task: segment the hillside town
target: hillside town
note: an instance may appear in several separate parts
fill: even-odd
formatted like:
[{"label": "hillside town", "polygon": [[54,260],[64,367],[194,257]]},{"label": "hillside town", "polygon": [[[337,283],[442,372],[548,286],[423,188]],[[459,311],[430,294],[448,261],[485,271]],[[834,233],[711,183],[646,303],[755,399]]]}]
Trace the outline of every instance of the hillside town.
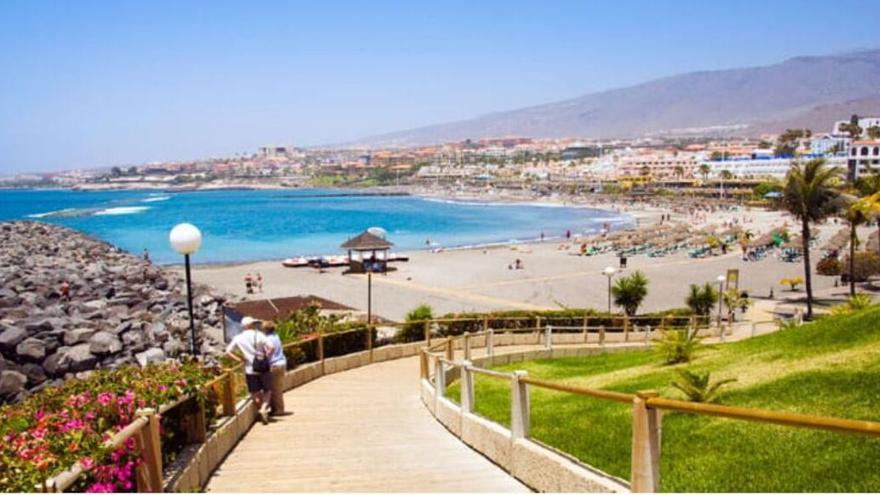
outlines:
[{"label": "hillside town", "polygon": [[485,139],[401,148],[305,148],[292,145],[262,146],[255,153],[191,161],[163,162],[0,178],[0,184],[10,187],[23,186],[63,187],[83,190],[156,188],[185,190],[227,188],[346,187],[396,186],[431,191],[544,195],[583,189],[598,191],[695,188],[711,195],[734,196],[751,193],[752,188],[763,181],[783,178],[794,160],[823,157],[833,166],[844,168],[850,180],[880,167],[880,117],[853,116],[830,124],[828,132],[814,132],[808,129],[789,129],[781,133],[753,138],[723,138],[686,135],[603,140],[569,138],[535,139],[520,137]]}]

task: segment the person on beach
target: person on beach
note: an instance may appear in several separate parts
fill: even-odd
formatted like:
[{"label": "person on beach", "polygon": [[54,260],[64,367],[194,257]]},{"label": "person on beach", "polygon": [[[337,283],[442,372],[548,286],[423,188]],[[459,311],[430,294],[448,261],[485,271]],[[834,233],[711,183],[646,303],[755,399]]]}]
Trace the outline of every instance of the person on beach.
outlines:
[{"label": "person on beach", "polygon": [[256,276],[256,283],[257,289],[259,293],[263,293],[263,278],[260,272],[258,272]]},{"label": "person on beach", "polygon": [[149,264],[151,263],[150,254],[149,256],[149,251],[145,248],[143,252],[143,258],[146,263]]},{"label": "person on beach", "polygon": [[249,273],[248,272],[244,278],[244,281],[246,290],[246,294],[252,294],[254,293],[253,288],[253,279],[251,274]]},{"label": "person on beach", "polygon": [[276,326],[274,322],[270,321],[263,321],[261,327],[271,345],[274,351],[269,361],[272,378],[271,415],[276,416],[285,414],[283,391],[283,383],[285,374],[287,370],[287,361],[281,340],[276,331]]},{"label": "person on beach", "polygon": [[258,408],[258,413],[262,422],[268,425],[268,416],[272,393],[272,375],[270,366],[262,371],[254,368],[255,362],[268,363],[269,358],[274,354],[274,348],[263,332],[257,329],[259,321],[250,317],[243,317],[242,322],[243,331],[234,337],[226,349],[226,355],[237,362],[244,363],[247,387],[252,399]]}]

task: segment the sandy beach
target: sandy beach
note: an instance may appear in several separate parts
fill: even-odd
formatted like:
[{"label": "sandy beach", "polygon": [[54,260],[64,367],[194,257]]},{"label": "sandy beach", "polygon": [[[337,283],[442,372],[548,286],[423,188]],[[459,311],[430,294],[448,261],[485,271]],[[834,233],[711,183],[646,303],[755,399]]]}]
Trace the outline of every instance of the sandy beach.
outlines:
[{"label": "sandy beach", "polygon": [[[420,303],[428,304],[439,314],[468,311],[488,311],[512,309],[607,308],[607,279],[601,272],[607,266],[618,267],[618,258],[612,253],[589,256],[576,256],[578,241],[569,241],[569,249],[564,249],[565,241],[549,240],[543,243],[441,251],[412,251],[408,262],[395,263],[396,271],[373,275],[373,313],[392,320],[402,320],[407,312]],[[772,254],[759,261],[743,261],[739,249],[732,249],[727,253],[700,259],[689,258],[686,249],[664,257],[631,256],[623,275],[640,269],[650,279],[649,292],[641,312],[683,306],[689,283],[713,283],[729,269],[740,269],[740,287],[765,306],[804,295],[802,291],[793,293],[779,283],[781,278],[803,276],[802,261],[786,262]],[[194,275],[197,281],[248,299],[313,294],[365,311],[367,304],[367,283],[365,275],[342,275],[343,268],[329,268],[322,272],[312,268],[284,268],[277,260],[236,265],[195,267]],[[775,211],[737,209],[733,211],[714,212],[709,217],[673,215],[672,222],[689,224],[697,228],[736,220],[758,235],[787,223],[790,228],[797,225],[791,215]],[[619,205],[601,205],[608,209],[625,211],[637,218],[642,229],[653,229],[664,210],[659,208],[626,208]],[[264,277],[264,292],[246,296],[243,280],[247,273]],[[828,223],[820,227],[816,253],[826,240],[844,226]],[[814,286],[817,292],[829,292],[834,282],[832,277],[814,276]],[[517,258],[523,262],[523,270],[508,269]],[[762,301],[770,296],[771,288],[776,300]]]}]

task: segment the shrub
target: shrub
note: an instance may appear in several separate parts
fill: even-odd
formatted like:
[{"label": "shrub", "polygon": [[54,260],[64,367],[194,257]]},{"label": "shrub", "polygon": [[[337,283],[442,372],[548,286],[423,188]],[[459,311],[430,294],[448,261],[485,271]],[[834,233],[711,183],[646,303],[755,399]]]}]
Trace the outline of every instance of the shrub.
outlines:
[{"label": "shrub", "polygon": [[718,397],[718,393],[720,388],[725,385],[736,381],[736,379],[725,379],[717,381],[713,383],[710,382],[710,371],[700,374],[684,369],[677,371],[677,377],[670,385],[684,393],[688,400],[692,402],[715,402]]},{"label": "shrub", "polygon": [[716,302],[718,301],[718,294],[711,284],[707,283],[701,287],[696,284],[691,284],[689,293],[685,301],[688,307],[696,314],[701,316],[705,316],[709,315]]},{"label": "shrub", "polygon": [[[444,336],[460,335],[467,332],[475,332],[483,330],[483,319],[487,318],[490,328],[497,330],[512,330],[537,327],[539,317],[541,325],[551,325],[557,328],[553,332],[580,332],[586,316],[590,327],[604,326],[615,331],[621,331],[624,321],[622,316],[605,312],[599,312],[592,309],[564,309],[540,311],[515,310],[486,313],[452,313],[443,315],[438,319],[460,319],[464,321],[445,322],[438,325],[440,334]],[[637,324],[658,327],[665,322],[666,326],[685,326],[689,324],[692,313],[689,308],[677,308],[658,312],[640,315]]]},{"label": "shrub", "polygon": [[698,332],[687,329],[672,329],[663,331],[660,338],[655,341],[654,345],[657,350],[663,354],[665,363],[670,365],[685,362],[690,362],[694,356],[700,345],[701,337],[698,336]]},{"label": "shrub", "polygon": [[872,301],[871,297],[865,294],[856,294],[848,299],[846,303],[831,308],[831,314],[847,314],[863,310],[871,306],[872,305]]},{"label": "shrub", "polygon": [[839,259],[832,257],[828,257],[820,260],[815,267],[818,274],[826,276],[839,276],[842,272],[842,265]]},{"label": "shrub", "polygon": [[799,285],[804,283],[804,279],[801,277],[792,277],[790,278],[784,278],[780,280],[780,285],[788,285],[791,291],[797,291]]},{"label": "shrub", "polygon": [[[394,342],[414,342],[424,340],[424,323],[406,323],[394,337]],[[429,320],[434,318],[432,309],[429,305],[421,304],[406,314],[406,322],[419,322],[425,320]]]},{"label": "shrub", "polygon": [[[853,268],[853,275],[856,282],[862,282],[866,281],[871,277],[880,274],[880,255],[872,252],[861,251],[855,253]],[[849,256],[847,256],[842,267],[843,274],[848,282],[850,277],[849,270]]]}]

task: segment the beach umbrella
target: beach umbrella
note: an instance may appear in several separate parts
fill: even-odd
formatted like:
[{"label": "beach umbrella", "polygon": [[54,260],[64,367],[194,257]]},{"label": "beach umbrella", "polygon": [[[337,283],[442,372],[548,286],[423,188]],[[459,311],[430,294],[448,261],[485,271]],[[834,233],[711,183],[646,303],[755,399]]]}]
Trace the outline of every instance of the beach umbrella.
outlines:
[{"label": "beach umbrella", "polygon": [[387,235],[387,231],[381,227],[375,226],[367,229],[367,232],[383,239],[385,239]]}]

